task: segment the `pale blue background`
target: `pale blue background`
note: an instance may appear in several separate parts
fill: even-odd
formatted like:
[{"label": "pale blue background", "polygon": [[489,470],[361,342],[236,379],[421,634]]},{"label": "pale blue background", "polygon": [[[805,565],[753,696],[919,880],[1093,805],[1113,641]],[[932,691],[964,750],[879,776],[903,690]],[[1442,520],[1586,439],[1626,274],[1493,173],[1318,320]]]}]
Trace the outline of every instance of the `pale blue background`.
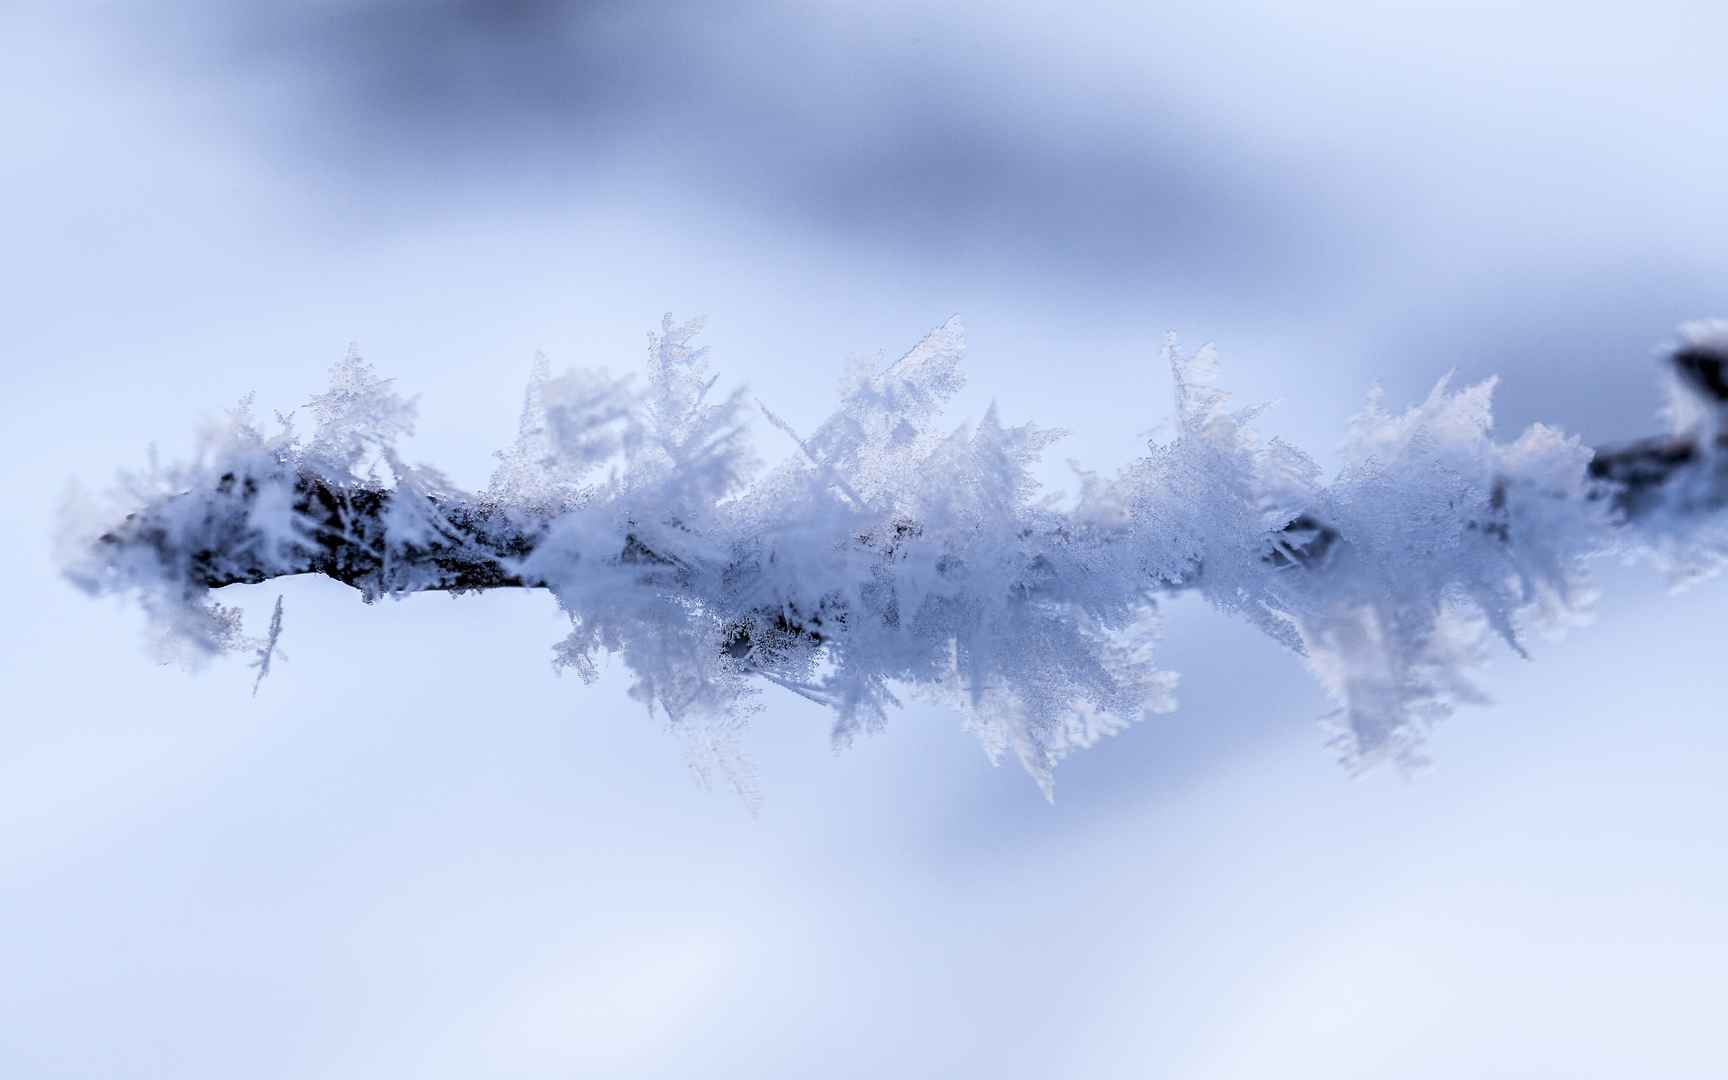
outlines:
[{"label": "pale blue background", "polygon": [[308,579],[242,593],[257,628],[284,592],[287,660],[253,701],[240,663],[192,678],[148,662],[135,612],[75,594],[51,569],[53,511],[69,477],[97,486],[154,440],[179,455],[197,422],[254,389],[264,410],[302,403],[350,340],[423,400],[413,455],[478,485],[512,430],[530,357],[630,368],[662,310],[708,315],[716,365],[802,427],[818,420],[846,355],[902,349],[954,311],[970,326],[972,383],[962,405],[1070,429],[1054,456],[1114,468],[1170,413],[1161,334],[1218,342],[1242,400],[1278,400],[1265,426],[1326,458],[1372,382],[1406,402],[1444,371],[1502,375],[1506,430],[1540,417],[1600,441],[1654,430],[1653,350],[1680,319],[1728,313],[1728,79],[1720,4],[1438,3],[989,5],[466,2],[11,4],[0,10],[3,234],[6,618],[0,622],[0,1077],[286,1077],[1717,1077],[1728,904],[1721,582],[1669,599],[1651,575],[1608,568],[1597,625],[1487,672],[1498,705],[1461,714],[1435,736],[1433,772],[1349,778],[1332,763],[1313,722],[1327,706],[1295,657],[1194,603],[1171,607],[1165,659],[1183,674],[1182,707],[1062,766],[1054,808],[1012,766],[992,770],[953,714],[921,707],[837,757],[817,709],[776,696],[748,739],[766,798],[760,817],[688,780],[677,749],[610,678],[591,689],[548,669],[561,622],[547,596],[423,597],[364,609],[348,589]]}]

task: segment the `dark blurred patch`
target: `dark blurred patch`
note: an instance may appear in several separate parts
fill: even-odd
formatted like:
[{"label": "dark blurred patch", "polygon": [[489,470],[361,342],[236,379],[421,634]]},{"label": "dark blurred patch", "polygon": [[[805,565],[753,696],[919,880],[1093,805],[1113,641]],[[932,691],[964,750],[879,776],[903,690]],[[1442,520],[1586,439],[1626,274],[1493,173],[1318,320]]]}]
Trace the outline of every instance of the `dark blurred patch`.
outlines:
[{"label": "dark blurred patch", "polygon": [[[779,161],[797,181],[778,193],[785,209],[824,231],[902,248],[1020,262],[1036,276],[1048,272],[1141,279],[1154,274],[1177,274],[1226,286],[1244,282],[1268,283],[1315,256],[1323,240],[1315,208],[1303,205],[1302,193],[1281,187],[1274,173],[1164,116],[1099,115],[1083,126],[1032,110],[1009,113],[969,111],[939,102],[902,105],[890,134],[857,140],[825,134],[806,141],[796,155]],[[760,190],[772,181],[758,162],[753,177]]]},{"label": "dark blurred patch", "polygon": [[680,53],[678,39],[655,34],[665,19],[690,9],[684,4],[638,5],[622,0],[328,0],[322,3],[264,0],[228,12],[229,42],[242,69],[255,65],[303,80],[312,90],[326,132],[375,137],[394,147],[445,150],[466,139],[483,145],[502,132],[667,104],[690,91],[693,74],[679,77],[694,58]]},{"label": "dark blurred patch", "polygon": [[549,170],[573,185],[587,180],[645,182],[847,240],[929,258],[980,257],[1009,261],[1031,276],[1140,279],[1155,271],[1217,281],[1265,283],[1310,259],[1322,235],[1313,207],[1292,180],[1207,132],[1119,101],[1062,99],[1061,79],[1023,70],[966,42],[926,43],[911,25],[860,36],[814,15],[797,19],[752,17],[752,5],[677,3],[646,5],[619,0],[355,0],[319,3],[269,1],[228,10],[239,76],[278,73],[307,89],[305,114],[277,117],[316,159],[321,184],[339,169],[345,185],[386,178],[393,195],[491,183],[527,169]]}]

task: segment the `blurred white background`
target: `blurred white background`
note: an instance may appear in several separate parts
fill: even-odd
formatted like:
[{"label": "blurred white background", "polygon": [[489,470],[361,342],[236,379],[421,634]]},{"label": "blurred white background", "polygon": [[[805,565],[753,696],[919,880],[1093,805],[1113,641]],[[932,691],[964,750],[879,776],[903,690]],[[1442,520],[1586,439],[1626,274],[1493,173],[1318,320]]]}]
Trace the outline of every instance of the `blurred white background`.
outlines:
[{"label": "blurred white background", "polygon": [[366,608],[338,584],[297,579],[240,593],[257,626],[286,593],[285,662],[252,700],[241,663],[190,677],[148,662],[133,611],[88,600],[55,576],[54,509],[69,478],[99,487],[153,443],[182,454],[197,423],[254,390],[264,411],[303,403],[350,341],[422,400],[413,456],[478,485],[511,435],[531,356],[629,370],[662,311],[708,315],[715,365],[803,428],[822,416],[847,355],[898,352],[954,311],[970,328],[965,408],[1069,429],[1051,459],[1113,469],[1171,414],[1161,335],[1218,343],[1240,400],[1277,400],[1264,425],[1324,460],[1372,383],[1404,404],[1451,368],[1468,380],[1500,372],[1504,431],[1540,418],[1599,442],[1655,431],[1654,350],[1679,320],[1728,312],[1728,71],[1719,60],[1728,13],[1707,3],[1219,3],[1154,13],[1142,5],[717,4],[534,0],[153,1],[0,7],[4,311],[5,618],[0,626],[0,1075],[8,1077],[752,1076],[1593,1077],[1722,1075],[1718,1009],[1728,945],[1720,581],[1671,598],[1651,576],[1606,566],[1596,625],[1487,673],[1496,705],[1463,713],[1435,735],[1431,772],[1349,777],[1332,763],[1314,722],[1328,707],[1296,658],[1197,604],[1172,604],[1163,664],[1183,672],[1182,707],[1063,764],[1054,807],[1013,766],[991,769],[955,715],[920,707],[838,756],[815,707],[775,696],[748,738],[766,799],[760,815],[691,783],[673,741],[609,679],[591,688],[549,670],[560,619],[546,595],[426,596]]}]

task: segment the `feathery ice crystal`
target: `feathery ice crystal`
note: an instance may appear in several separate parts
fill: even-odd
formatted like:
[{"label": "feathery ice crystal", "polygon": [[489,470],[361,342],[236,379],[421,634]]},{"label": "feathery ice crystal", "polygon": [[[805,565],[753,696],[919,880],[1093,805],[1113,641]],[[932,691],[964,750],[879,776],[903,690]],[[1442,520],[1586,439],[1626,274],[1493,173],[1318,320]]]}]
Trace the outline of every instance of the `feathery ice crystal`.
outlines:
[{"label": "feathery ice crystal", "polygon": [[633,677],[631,693],[687,737],[697,769],[717,767],[743,792],[751,785],[733,742],[764,686],[795,693],[832,709],[837,743],[882,723],[902,692],[953,700],[994,760],[1011,752],[1046,791],[1061,757],[1173,704],[1175,677],[1153,661],[1159,596],[1193,590],[1303,656],[1337,701],[1336,742],[1346,761],[1419,760],[1422,732],[1457,703],[1482,700],[1468,674],[1492,635],[1519,652],[1528,633],[1563,624],[1590,595],[1583,559],[1610,551],[1654,558],[1682,576],[1717,569],[1728,546],[1713,512],[1723,503],[1722,379],[1728,324],[1691,324],[1674,354],[1673,434],[1602,454],[1539,424],[1507,443],[1491,433],[1491,382],[1456,390],[1444,379],[1422,404],[1393,414],[1375,396],[1350,429],[1342,468],[1329,479],[1298,449],[1254,435],[1255,409],[1229,409],[1210,348],[1188,358],[1165,347],[1175,386],[1175,433],[1109,479],[1085,472],[1076,500],[1043,496],[1031,470],[1060,432],[1004,424],[993,408],[977,423],[950,426],[943,410],[961,385],[962,327],[947,322],[895,362],[854,373],[834,414],[806,435],[760,406],[797,452],[775,468],[759,471],[749,450],[743,392],[720,393],[692,324],[666,321],[651,339],[645,380],[583,372],[553,378],[543,357],[535,363],[518,434],[483,493],[460,492],[436,470],[403,461],[396,444],[413,430],[416,406],[352,352],[335,366],[332,389],[311,400],[315,430],[302,440],[284,416],[266,436],[246,403],[201,438],[191,462],[122,476],[120,512],[95,517],[67,543],[66,574],[89,591],[136,593],[164,652],[188,660],[250,648],[263,678],[282,632],[279,603],[266,640],[251,640],[211,589],[302,572],[322,572],[375,597],[513,586],[547,587],[572,624],[554,658],[592,680],[600,653],[619,654]]}]

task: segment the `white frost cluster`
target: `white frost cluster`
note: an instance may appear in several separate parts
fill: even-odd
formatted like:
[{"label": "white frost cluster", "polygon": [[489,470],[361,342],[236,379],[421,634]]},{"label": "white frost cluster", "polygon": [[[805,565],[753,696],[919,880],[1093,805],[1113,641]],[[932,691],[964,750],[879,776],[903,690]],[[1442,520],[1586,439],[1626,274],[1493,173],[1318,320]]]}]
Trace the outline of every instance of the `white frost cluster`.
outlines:
[{"label": "white frost cluster", "polygon": [[[243,638],[236,615],[197,585],[215,561],[224,580],[260,580],[304,566],[331,532],[377,559],[360,586],[368,598],[450,586],[450,554],[491,559],[524,582],[548,586],[572,624],[555,660],[592,680],[604,655],[617,655],[632,674],[631,693],[689,739],[693,763],[750,788],[734,739],[762,687],[778,687],[829,707],[838,744],[880,724],[907,691],[956,702],[993,760],[1012,754],[1047,792],[1061,757],[1173,704],[1174,677],[1153,659],[1159,594],[1194,591],[1304,656],[1337,702],[1336,742],[1347,761],[1419,760],[1423,731],[1457,703],[1480,700],[1469,673],[1494,635],[1519,653],[1528,634],[1565,624],[1589,593],[1582,560],[1616,547],[1613,502],[1590,480],[1591,449],[1540,424],[1507,443],[1491,432],[1491,382],[1456,390],[1444,379],[1424,402],[1397,414],[1373,398],[1351,427],[1342,468],[1329,479],[1299,450],[1254,434],[1255,409],[1230,409],[1210,348],[1188,358],[1166,346],[1175,385],[1175,431],[1110,478],[1083,472],[1077,499],[1041,494],[1032,469],[1060,433],[998,418],[955,424],[943,412],[962,383],[963,328],[950,320],[897,360],[853,373],[833,414],[808,433],[759,408],[796,451],[777,468],[758,470],[748,442],[746,397],[720,391],[691,325],[666,320],[651,338],[645,379],[586,372],[554,378],[543,358],[535,364],[518,434],[484,493],[460,493],[434,470],[402,462],[395,443],[413,430],[414,408],[354,354],[336,366],[333,389],[309,403],[318,423],[310,438],[260,434],[244,407],[205,439],[194,462],[126,479],[129,508],[141,511],[127,543],[80,538],[67,573],[94,591],[136,590],[164,636],[197,654],[252,647],[264,672],[280,635],[280,610],[264,643]],[[347,496],[320,522],[304,514],[308,477]],[[367,493],[392,492],[377,515],[365,513]]]},{"label": "white frost cluster", "polygon": [[[190,460],[164,465],[152,448],[145,471],[121,473],[115,489],[99,500],[74,491],[62,513],[59,547],[65,576],[91,593],[135,595],[147,616],[152,649],[161,660],[194,667],[221,653],[253,651],[261,678],[268,673],[282,629],[279,606],[264,638],[244,634],[239,609],[216,602],[203,582],[212,577],[257,582],[303,569],[326,526],[314,521],[297,502],[301,477],[321,477],[333,490],[364,491],[390,486],[404,492],[444,492],[451,487],[433,468],[407,465],[396,452],[396,440],[412,433],[416,408],[352,350],[332,369],[332,388],[307,403],[317,420],[309,439],[297,436],[291,415],[276,414],[276,430],[267,435],[253,417],[251,397],[200,433]],[[421,500],[401,499],[375,520],[346,507],[334,527],[351,543],[376,553],[383,572],[361,585],[368,601],[386,593],[405,594],[437,584],[410,552],[449,530]]]},{"label": "white frost cluster", "polygon": [[[153,446],[143,472],[122,471],[114,491],[105,499],[92,499],[74,489],[62,510],[59,549],[64,574],[91,593],[134,594],[146,616],[151,650],[160,660],[195,668],[214,655],[259,646],[243,634],[240,609],[212,601],[208,590],[195,584],[195,562],[220,557],[240,563],[274,564],[301,540],[290,508],[292,476],[284,461],[293,439],[288,433],[266,438],[254,423],[248,397],[219,424],[209,425],[200,433],[192,460],[168,466],[160,461]],[[148,529],[164,543],[107,543],[101,538],[124,515],[142,512],[150,507]]]},{"label": "white frost cluster", "polygon": [[1354,422],[1345,450],[1346,463],[1331,483],[1315,489],[1307,505],[1340,536],[1317,571],[1288,574],[1300,597],[1292,608],[1310,664],[1339,703],[1337,741],[1347,761],[1363,762],[1389,754],[1409,763],[1418,760],[1422,731],[1458,703],[1484,700],[1468,676],[1490,631],[1522,656],[1522,634],[1561,626],[1589,592],[1581,561],[1605,545],[1609,520],[1605,501],[1590,498],[1590,448],[1538,423],[1510,444],[1496,442],[1491,434],[1491,381],[1455,391],[1443,379],[1424,402],[1398,415],[1384,411],[1377,393]]}]

